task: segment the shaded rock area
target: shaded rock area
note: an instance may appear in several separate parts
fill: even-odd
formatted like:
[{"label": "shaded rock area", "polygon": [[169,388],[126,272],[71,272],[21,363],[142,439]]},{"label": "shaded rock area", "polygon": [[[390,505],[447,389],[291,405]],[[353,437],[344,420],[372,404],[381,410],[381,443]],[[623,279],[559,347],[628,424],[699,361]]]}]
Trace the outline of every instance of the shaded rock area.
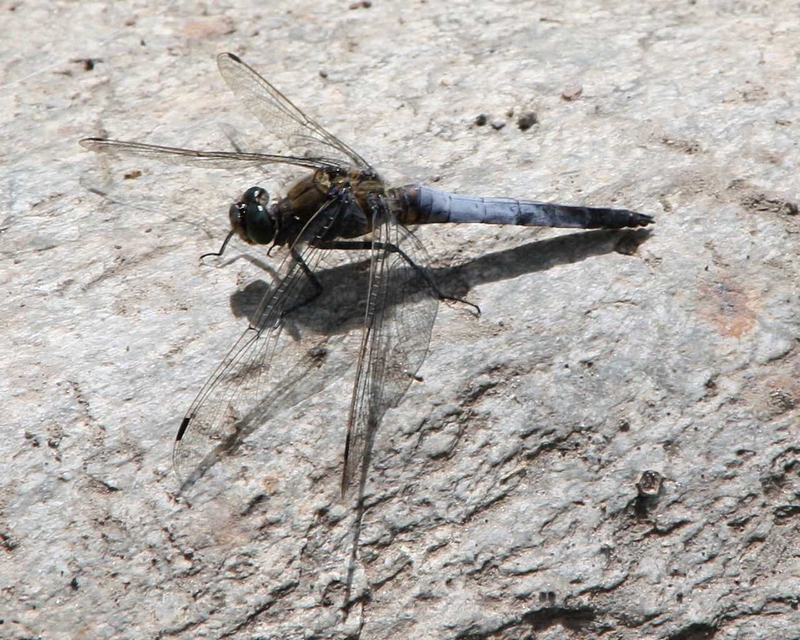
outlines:
[{"label": "shaded rock area", "polygon": [[[800,638],[800,215],[797,2],[467,2],[357,3],[299,0],[287,8],[279,3],[135,6],[37,2],[8,4],[2,11],[0,286],[1,295],[0,638],[24,638],[382,638],[687,640]],[[227,205],[254,183],[278,195],[295,174],[259,168],[230,172],[97,157],[78,147],[78,138],[101,135],[179,146],[280,150],[219,79],[213,57],[224,50],[238,54],[370,161],[394,184],[417,181],[458,193],[624,207],[652,214],[657,222],[650,230],[582,232],[479,226],[419,229],[439,286],[480,306],[480,319],[456,305],[440,304],[427,359],[401,403],[386,414],[375,444],[353,564],[355,507],[337,494],[353,369],[333,378],[327,388],[276,414],[221,466],[225,482],[200,483],[190,495],[179,495],[171,460],[172,442],[186,408],[244,327],[254,294],[272,285],[279,255],[234,243],[218,263],[197,258],[218,248],[227,231]]]}]

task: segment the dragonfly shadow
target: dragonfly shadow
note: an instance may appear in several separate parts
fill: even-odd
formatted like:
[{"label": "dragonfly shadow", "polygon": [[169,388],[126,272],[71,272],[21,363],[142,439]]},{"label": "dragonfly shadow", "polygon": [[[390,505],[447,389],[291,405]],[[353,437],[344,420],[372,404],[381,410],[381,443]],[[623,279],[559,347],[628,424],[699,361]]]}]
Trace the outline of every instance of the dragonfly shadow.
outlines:
[{"label": "dragonfly shadow", "polygon": [[[606,230],[584,231],[529,243],[478,257],[460,265],[429,268],[428,273],[445,294],[463,297],[474,287],[486,283],[515,278],[522,275],[544,271],[559,265],[573,263],[614,252],[632,254],[651,234],[650,229],[632,230]],[[322,270],[316,273],[323,287],[323,294],[306,307],[291,313],[287,320],[294,331],[309,329],[319,332],[348,331],[360,327],[363,322],[364,300],[369,282],[368,261],[364,260]],[[230,300],[232,311],[236,317],[245,317],[252,323],[256,322],[255,314],[263,297],[273,290],[264,280],[257,280],[232,294]],[[324,316],[319,313],[318,306],[326,307],[328,314]],[[332,321],[329,312],[335,308],[336,320]],[[254,265],[261,262],[253,260]]]}]

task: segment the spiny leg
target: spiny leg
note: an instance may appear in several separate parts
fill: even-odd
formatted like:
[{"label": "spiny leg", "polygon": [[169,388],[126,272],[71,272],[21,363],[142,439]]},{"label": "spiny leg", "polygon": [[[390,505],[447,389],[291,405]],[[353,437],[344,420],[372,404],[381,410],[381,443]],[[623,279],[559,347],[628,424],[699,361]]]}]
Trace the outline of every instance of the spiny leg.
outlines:
[{"label": "spiny leg", "polygon": [[209,256],[221,257],[223,254],[228,244],[235,232],[233,229],[227,235],[220,248],[217,252],[208,252],[201,255],[199,259],[202,261],[205,258]]},{"label": "spiny leg", "polygon": [[465,299],[447,295],[443,293],[424,268],[417,264],[399,247],[392,243],[364,241],[329,241],[318,244],[318,246],[324,249],[347,250],[370,250],[374,248],[385,250],[391,253],[396,253],[402,257],[426,282],[440,300],[447,300],[464,304],[474,308],[479,316],[481,312],[479,306]]},{"label": "spiny leg", "polygon": [[[285,316],[294,311],[310,303],[322,294],[323,290],[323,286],[313,272],[307,265],[300,254],[295,249],[291,249],[291,254],[293,258],[310,282],[314,289],[312,293],[306,300],[302,300],[294,304],[290,307],[282,311],[281,315]],[[229,241],[234,233],[232,230],[226,238],[218,252],[211,252],[200,255],[201,260],[208,256],[213,256],[220,257],[223,253]]]},{"label": "spiny leg", "polygon": [[312,302],[322,294],[323,290],[323,286],[305,262],[302,257],[296,249],[292,247],[291,255],[308,279],[314,290],[306,299],[297,302],[281,312],[281,316],[284,317],[300,308],[304,307]]}]

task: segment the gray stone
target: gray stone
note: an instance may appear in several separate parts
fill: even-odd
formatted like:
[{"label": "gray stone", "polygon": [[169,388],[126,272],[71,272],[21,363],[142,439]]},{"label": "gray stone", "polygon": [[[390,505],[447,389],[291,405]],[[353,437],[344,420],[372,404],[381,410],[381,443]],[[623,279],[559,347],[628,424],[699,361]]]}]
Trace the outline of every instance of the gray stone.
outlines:
[{"label": "gray stone", "polygon": [[[235,11],[172,2],[154,6],[22,3],[3,13],[1,224],[1,322],[0,636],[4,638],[584,638],[794,638],[800,625],[799,293],[800,183],[796,3],[518,2],[380,3],[356,12],[329,0],[239,4]],[[224,468],[229,484],[208,483],[191,496],[178,496],[170,450],[180,419],[200,386],[247,323],[230,312],[238,291],[271,275],[246,259],[199,265],[198,255],[217,249],[227,230],[227,205],[246,188],[261,183],[275,193],[293,176],[254,169],[239,173],[98,158],[78,147],[77,139],[93,135],[208,148],[231,145],[218,122],[230,123],[249,147],[267,143],[266,133],[231,96],[215,70],[214,55],[235,51],[398,184],[417,179],[455,192],[626,207],[655,215],[653,232],[582,232],[490,227],[421,229],[440,286],[481,306],[482,317],[442,303],[421,378],[384,418],[374,449],[358,548],[352,565],[355,506],[337,497],[352,371],[262,427]],[[476,113],[500,114],[533,108],[539,119],[534,135],[509,126],[501,134],[472,125]],[[637,485],[646,471],[661,475],[658,495],[640,495]],[[236,244],[228,255],[246,252],[274,268],[280,256]],[[568,87],[582,87],[578,100],[561,99]]]}]

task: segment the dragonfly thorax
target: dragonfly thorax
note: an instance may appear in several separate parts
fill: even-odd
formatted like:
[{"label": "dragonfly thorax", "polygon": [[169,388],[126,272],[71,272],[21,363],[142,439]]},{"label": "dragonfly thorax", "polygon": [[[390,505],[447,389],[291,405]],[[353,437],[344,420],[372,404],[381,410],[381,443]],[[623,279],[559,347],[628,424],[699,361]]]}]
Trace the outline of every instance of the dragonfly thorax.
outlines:
[{"label": "dragonfly thorax", "polygon": [[267,244],[273,241],[276,231],[276,224],[273,211],[268,208],[269,194],[265,189],[256,186],[249,189],[244,193],[240,201],[231,205],[229,209],[229,216],[232,230],[242,239],[249,244]]}]

